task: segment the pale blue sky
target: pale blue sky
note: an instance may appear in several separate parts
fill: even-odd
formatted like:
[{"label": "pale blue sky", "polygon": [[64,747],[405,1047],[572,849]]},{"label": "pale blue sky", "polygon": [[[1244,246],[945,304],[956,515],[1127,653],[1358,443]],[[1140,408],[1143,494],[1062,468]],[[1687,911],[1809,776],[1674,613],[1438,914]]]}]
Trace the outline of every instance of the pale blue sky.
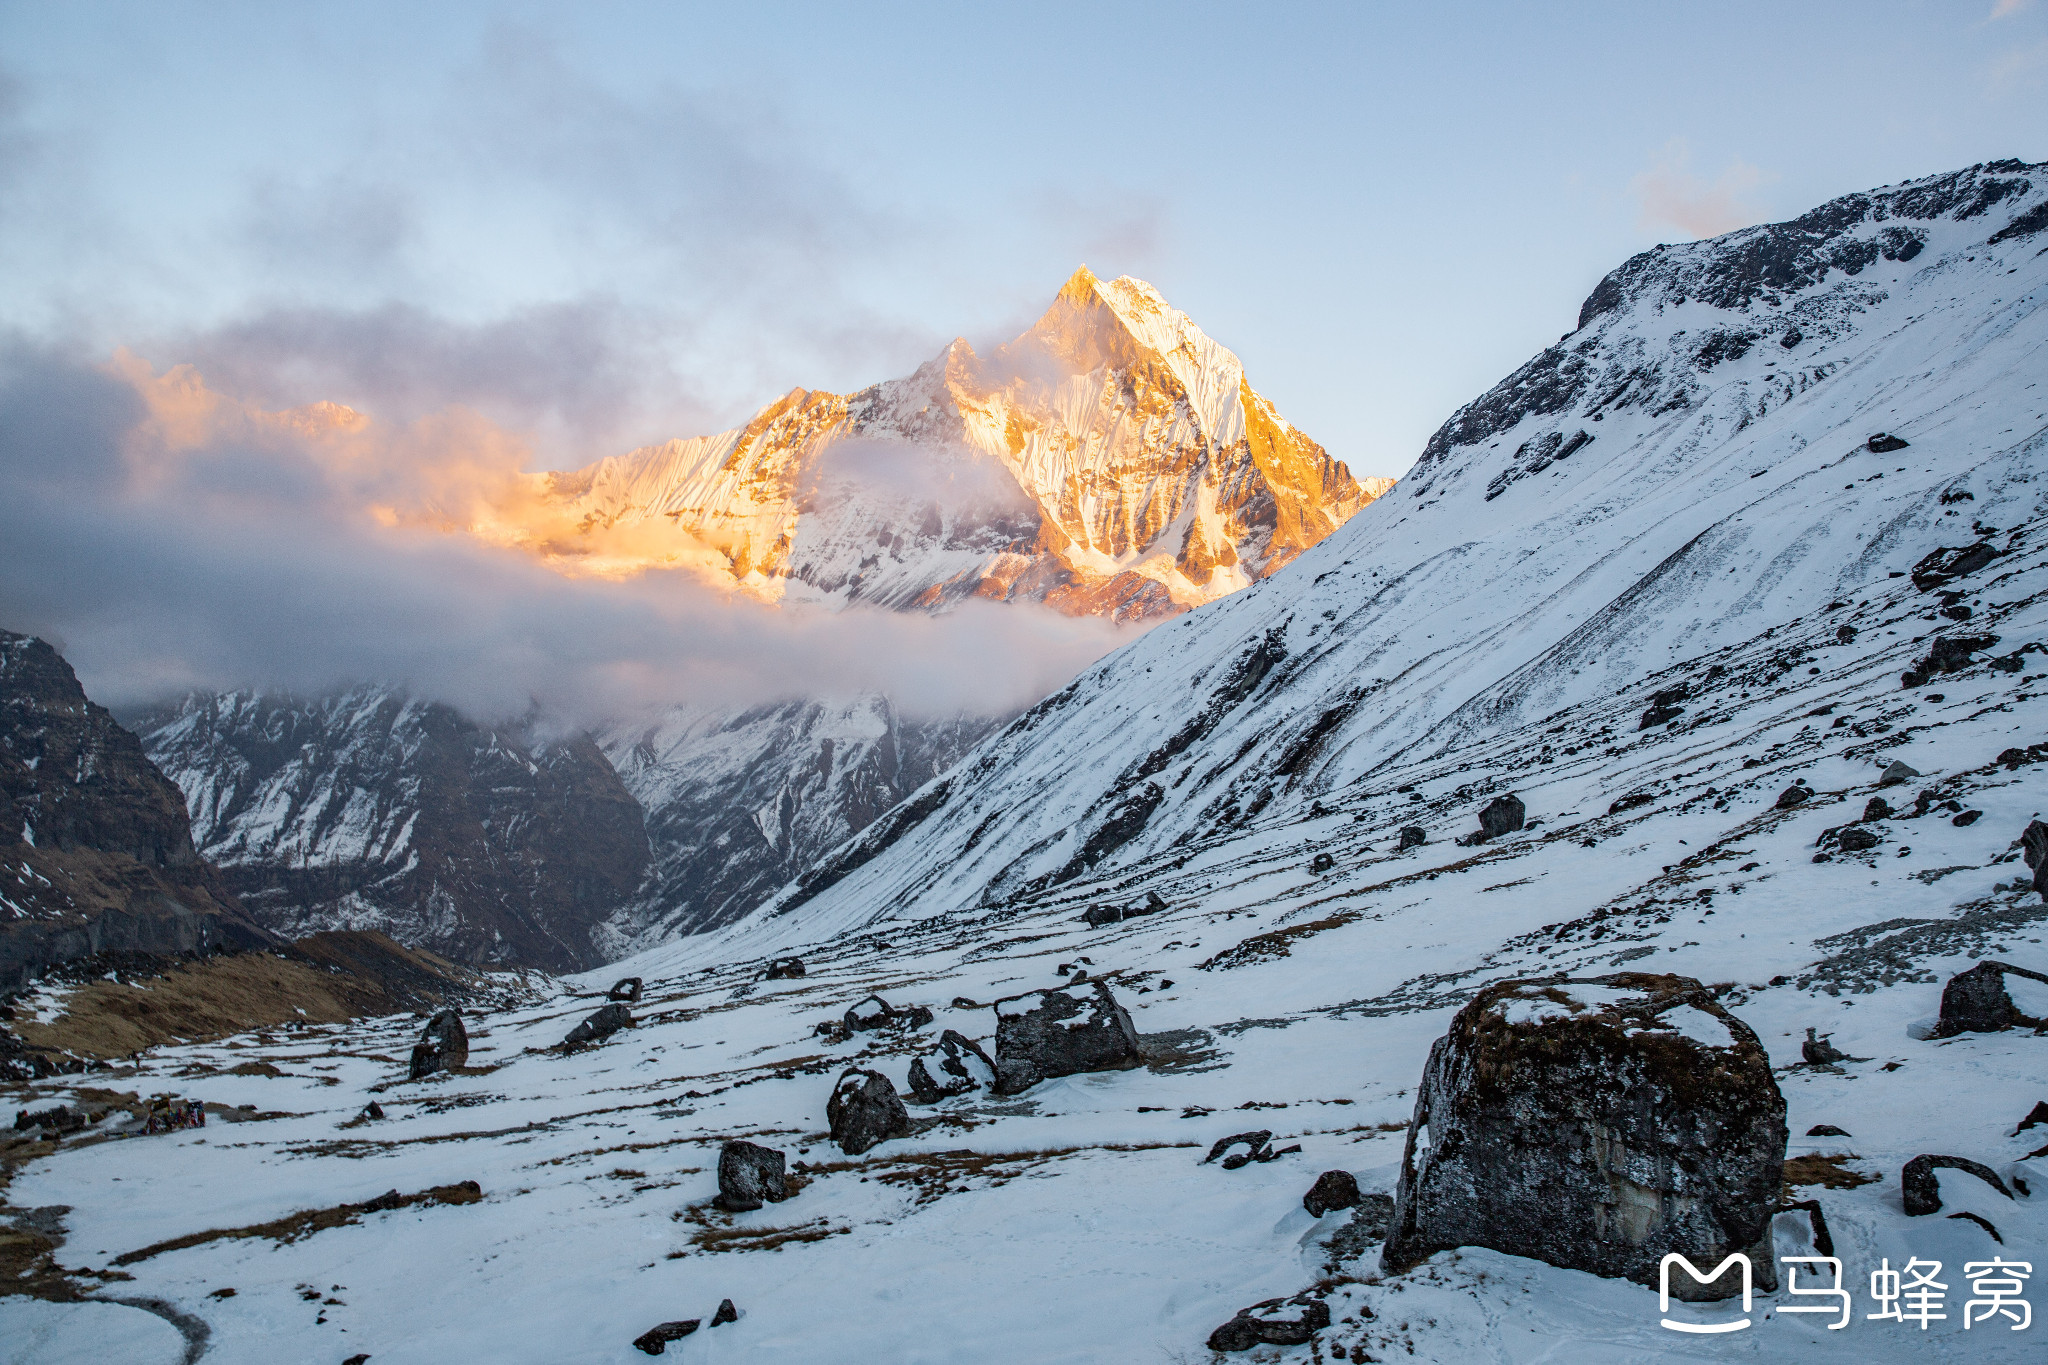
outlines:
[{"label": "pale blue sky", "polygon": [[1025,325],[1077,263],[1147,278],[1244,359],[1254,384],[1360,473],[1400,473],[1438,422],[1565,330],[1600,274],[1649,244],[1795,214],[1837,194],[1996,157],[2048,158],[2048,5],[2022,2],[1314,5],[432,4],[0,4],[0,322],[104,352],[126,343],[160,365],[191,359],[222,386],[279,402],[331,396],[395,416],[461,401],[533,431],[551,465],[730,422],[791,385],[845,389],[906,372],[957,333],[985,343]]}]

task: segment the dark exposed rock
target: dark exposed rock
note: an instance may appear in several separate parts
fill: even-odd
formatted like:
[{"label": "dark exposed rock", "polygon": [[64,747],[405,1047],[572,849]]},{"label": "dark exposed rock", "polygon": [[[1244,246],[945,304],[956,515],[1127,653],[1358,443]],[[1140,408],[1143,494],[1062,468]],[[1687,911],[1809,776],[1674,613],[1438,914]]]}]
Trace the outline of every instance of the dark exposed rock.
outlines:
[{"label": "dark exposed rock", "polygon": [[1949,1037],[1965,1032],[1991,1032],[2007,1030],[2020,1023],[2040,1027],[2044,1022],[2022,1014],[2016,1008],[2004,984],[2004,976],[2009,973],[2048,983],[2048,975],[2002,962],[1986,960],[1951,978],[1943,990],[1939,1019],[1933,1037]]},{"label": "dark exposed rock", "polygon": [[1909,442],[1901,438],[1885,433],[1877,433],[1867,439],[1866,448],[1869,452],[1879,454],[1888,453],[1909,447]]},{"label": "dark exposed rock", "polygon": [[1983,811],[1972,809],[1960,812],[1952,817],[1950,823],[1957,827],[1967,827],[1973,824],[1982,817]]},{"label": "dark exposed rock", "polygon": [[909,1072],[909,1085],[913,1095],[922,1103],[934,1103],[951,1096],[993,1087],[995,1078],[994,1063],[978,1045],[955,1030],[947,1029],[941,1035],[937,1051],[929,1059],[933,1065],[928,1068],[924,1057],[914,1061]]},{"label": "dark exposed rock", "polygon": [[1881,773],[1878,784],[1880,788],[1902,784],[1923,774],[1899,760],[1892,760]]},{"label": "dark exposed rock", "polygon": [[1914,672],[1925,679],[1960,671],[1968,667],[1974,652],[1990,649],[2000,638],[1994,635],[1953,635],[1936,639],[1925,656],[1916,664]]},{"label": "dark exposed rock", "polygon": [[1912,1158],[1901,1171],[1901,1190],[1905,1212],[1910,1216],[1920,1216],[1937,1212],[1942,1207],[1939,1186],[1933,1171],[1939,1169],[1955,1169],[1983,1180],[2009,1199],[2014,1197],[2003,1180],[1987,1166],[1974,1160],[1954,1156],[1923,1154]]},{"label": "dark exposed rock", "polygon": [[1362,1197],[1355,1178],[1350,1171],[1332,1170],[1323,1173],[1303,1196],[1303,1205],[1310,1215],[1319,1218],[1332,1210],[1356,1207]]},{"label": "dark exposed rock", "polygon": [[[1227,1136],[1216,1141],[1201,1164],[1207,1164],[1220,1160],[1224,1170],[1237,1169],[1267,1154],[1270,1160],[1271,1130],[1258,1130]],[[1242,1152],[1232,1151],[1242,1145],[1246,1150]]]},{"label": "dark exposed rock", "polygon": [[1115,905],[1089,905],[1083,915],[1083,920],[1091,927],[1100,927],[1122,921],[1124,914],[1122,908]]},{"label": "dark exposed rock", "polygon": [[1645,711],[1640,718],[1638,729],[1645,730],[1666,724],[1678,717],[1685,709],[1681,706],[1653,706]]},{"label": "dark exposed rock", "polygon": [[1781,1213],[1794,1212],[1804,1212],[1808,1214],[1813,1243],[1816,1251],[1823,1256],[1833,1257],[1836,1253],[1833,1241],[1821,1206],[1817,1198],[1783,1202],[1775,1212]]},{"label": "dark exposed rock", "polygon": [[806,974],[805,962],[799,956],[772,960],[765,970],[765,979],[770,980],[803,978]]},{"label": "dark exposed rock", "polygon": [[766,1202],[780,1202],[787,1197],[785,1168],[786,1154],[780,1150],[749,1142],[736,1140],[724,1144],[720,1153],[717,1170],[719,1188],[718,1205],[727,1211],[740,1212],[758,1209]]},{"label": "dark exposed rock", "polygon": [[631,1004],[640,1002],[643,990],[643,979],[635,976],[619,980],[609,991],[607,998],[612,1001]]},{"label": "dark exposed rock", "polygon": [[1820,1124],[1808,1129],[1806,1137],[1849,1137],[1854,1136],[1838,1126],[1831,1124]]},{"label": "dark exposed rock", "polygon": [[1808,1026],[1805,1040],[1802,1044],[1802,1058],[1808,1064],[1818,1066],[1832,1066],[1849,1058],[1827,1040],[1831,1035],[1816,1036],[1816,1029]]},{"label": "dark exposed rock", "polygon": [[934,1016],[927,1006],[900,1008],[890,1005],[880,997],[871,995],[848,1009],[842,1019],[842,1028],[846,1034],[887,1029],[913,1029],[922,1027],[932,1022]]},{"label": "dark exposed rock", "polygon": [[1524,804],[1515,793],[1507,793],[1493,799],[1478,814],[1481,830],[1487,839],[1495,839],[1523,828],[1526,811]]},{"label": "dark exposed rock", "polygon": [[995,1058],[996,1090],[1002,1094],[1017,1094],[1043,1080],[1085,1072],[1134,1069],[1144,1065],[1131,1017],[1116,1001],[1105,982],[1094,981],[1082,986],[1053,987],[993,1002],[997,1015]]},{"label": "dark exposed rock", "polygon": [[1796,783],[1780,793],[1774,804],[1775,809],[1784,810],[1802,804],[1811,798],[1813,793],[1809,788]]},{"label": "dark exposed rock", "polygon": [[1317,853],[1312,860],[1310,869],[1313,874],[1321,874],[1330,870],[1334,867],[1335,859],[1329,852]]},{"label": "dark exposed rock", "polygon": [[1225,1352],[1246,1351],[1260,1345],[1301,1345],[1311,1341],[1315,1332],[1328,1327],[1331,1321],[1330,1309],[1324,1302],[1305,1294],[1289,1299],[1272,1299],[1242,1310],[1232,1319],[1212,1332],[1207,1342],[1209,1350]]},{"label": "dark exposed rock", "polygon": [[574,1049],[600,1042],[622,1029],[635,1026],[635,1022],[628,1008],[624,1004],[611,1003],[602,1007],[575,1026],[560,1045],[566,1049]]},{"label": "dark exposed rock", "polygon": [[1395,1204],[1393,1196],[1380,1192],[1362,1193],[1350,1219],[1323,1242],[1332,1269],[1357,1257],[1370,1247],[1383,1241],[1392,1220]]},{"label": "dark exposed rock", "polygon": [[892,1083],[881,1072],[852,1068],[841,1074],[828,1101],[827,1113],[831,1136],[847,1156],[858,1155],[889,1139],[907,1136],[910,1131],[909,1115]]},{"label": "dark exposed rock", "polygon": [[648,1355],[663,1355],[667,1343],[687,1337],[697,1331],[701,1320],[689,1319],[662,1323],[635,1339],[632,1345]]},{"label": "dark exposed rock", "polygon": [[2025,865],[2032,871],[2032,887],[2048,901],[2048,824],[2032,819],[2022,833],[2021,840]]},{"label": "dark exposed rock", "polygon": [[1411,848],[1422,846],[1427,843],[1427,832],[1419,826],[1408,826],[1401,829],[1398,846],[1398,851],[1405,851]]},{"label": "dark exposed rock", "polygon": [[709,1324],[713,1327],[737,1321],[739,1314],[731,1299],[722,1299]]},{"label": "dark exposed rock", "polygon": [[460,1013],[450,1008],[439,1012],[430,1019],[411,1055],[408,1080],[418,1080],[437,1071],[452,1070],[466,1065],[468,1056],[468,1038]]},{"label": "dark exposed rock", "polygon": [[[1732,1251],[1751,1255],[1765,1288],[1775,1288],[1768,1224],[1778,1199],[1786,1141],[1785,1106],[1758,1037],[1696,981],[1676,976],[1623,973],[1582,982],[1559,978],[1496,984],[1481,991],[1434,1046],[1420,1085],[1383,1266],[1397,1273],[1446,1248],[1480,1245],[1562,1266],[1654,1285],[1663,1254],[1675,1250],[1711,1266]],[[1709,1284],[1673,1284],[1677,1296],[1708,1300],[1740,1292],[1733,1273]],[[1698,1040],[1726,1035],[1725,1045]]]},{"label": "dark exposed rock", "polygon": [[1649,792],[1634,792],[1619,798],[1610,804],[1608,814],[1613,815],[1652,804],[1656,798]]},{"label": "dark exposed rock", "polygon": [[2012,1136],[2041,1125],[2048,1124],[2048,1102],[2037,1101],[2027,1115],[2017,1124]]},{"label": "dark exposed rock", "polygon": [[1862,828],[1852,827],[1841,832],[1839,839],[1839,847],[1848,852],[1866,851],[1877,846],[1882,840],[1877,832]]},{"label": "dark exposed rock", "polygon": [[1932,552],[1916,563],[1910,572],[1912,582],[1921,591],[1931,591],[1951,581],[1981,569],[2001,556],[2001,551],[1989,543],[1979,542],[1965,547],[1943,547]]},{"label": "dark exposed rock", "polygon": [[1883,798],[1873,796],[1867,802],[1861,818],[1865,822],[1881,820],[1890,817],[1893,812],[1889,804]]}]

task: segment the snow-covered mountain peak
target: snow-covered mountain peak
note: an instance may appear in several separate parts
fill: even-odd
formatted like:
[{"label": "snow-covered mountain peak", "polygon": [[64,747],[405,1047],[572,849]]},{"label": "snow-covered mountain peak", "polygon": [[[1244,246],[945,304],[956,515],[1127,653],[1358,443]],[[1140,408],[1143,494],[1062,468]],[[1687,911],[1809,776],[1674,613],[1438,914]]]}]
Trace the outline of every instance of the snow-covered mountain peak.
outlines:
[{"label": "snow-covered mountain peak", "polygon": [[658,566],[691,568],[765,598],[936,611],[967,596],[1043,603],[1065,612],[1131,619],[1166,616],[1237,590],[1285,564],[1391,485],[1359,481],[1250,388],[1239,360],[1145,283],[1126,276],[1104,283],[1082,266],[1030,330],[984,357],[960,339],[910,375],[845,396],[795,388],[732,431],[652,446],[576,471],[536,477],[517,508],[478,519],[477,534],[529,549],[568,571],[618,576]]}]

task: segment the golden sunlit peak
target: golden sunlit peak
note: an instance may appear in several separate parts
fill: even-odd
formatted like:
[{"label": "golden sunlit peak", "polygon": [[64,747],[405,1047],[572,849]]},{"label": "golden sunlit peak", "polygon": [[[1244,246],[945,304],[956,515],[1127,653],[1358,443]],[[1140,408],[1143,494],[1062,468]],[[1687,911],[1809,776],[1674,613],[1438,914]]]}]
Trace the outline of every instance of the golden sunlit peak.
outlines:
[{"label": "golden sunlit peak", "polygon": [[1072,275],[1059,292],[1059,298],[1078,303],[1085,303],[1093,301],[1099,281],[1089,268],[1084,263]]}]

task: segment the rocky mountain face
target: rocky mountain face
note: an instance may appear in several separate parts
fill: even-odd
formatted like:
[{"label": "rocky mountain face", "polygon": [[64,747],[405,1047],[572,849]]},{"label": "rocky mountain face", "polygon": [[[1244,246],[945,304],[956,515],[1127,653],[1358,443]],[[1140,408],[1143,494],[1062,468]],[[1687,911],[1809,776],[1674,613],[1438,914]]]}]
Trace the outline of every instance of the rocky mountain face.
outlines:
[{"label": "rocky mountain face", "polygon": [[[759,916],[766,937],[827,935],[891,916],[954,913],[1148,885],[1170,901],[1196,849],[1320,824],[1342,804],[1385,797],[1388,774],[1427,759],[1451,765],[1467,794],[1531,777],[1482,769],[1473,749],[1507,735],[1536,734],[1526,762],[1605,744],[1563,724],[1577,707],[1636,688],[1682,661],[1816,627],[1816,613],[1913,587],[1902,576],[1927,553],[1995,535],[2040,515],[2030,465],[2045,438],[2040,387],[2048,167],[2001,161],[1839,199],[1797,219],[1640,254],[1598,284],[1572,332],[1445,423],[1397,493],[1374,504],[1281,575],[1151,632],[1049,698],[778,896]],[[1710,722],[1719,707],[1692,678],[1671,682],[1642,706],[1684,726]]]},{"label": "rocky mountain face", "polygon": [[905,718],[883,697],[869,693],[847,704],[799,699],[738,713],[672,711],[652,725],[617,726],[598,738],[624,785],[644,808],[653,858],[638,894],[607,917],[597,936],[607,957],[617,957],[737,919],[912,792],[949,767],[1002,720],[967,716],[938,720]]},{"label": "rocky mountain face", "polygon": [[458,961],[575,970],[604,960],[591,931],[639,888],[650,854],[641,808],[589,736],[546,737],[514,727],[482,727],[449,708],[386,689],[360,688],[336,697],[310,700],[256,693],[200,694],[136,720],[149,754],[184,792],[198,849],[218,866],[253,918],[291,937],[326,929],[375,929]]},{"label": "rocky mountain face", "polygon": [[1171,615],[1230,593],[1281,568],[1391,486],[1391,480],[1359,480],[1250,387],[1240,362],[1144,282],[1127,277],[1104,283],[1082,267],[1032,329],[984,358],[962,339],[910,376],[847,395],[793,389],[739,429],[641,449],[573,472],[534,476],[529,502],[473,527],[482,536],[526,547],[569,570],[619,575],[657,566],[690,566],[766,597],[932,610],[966,597],[1045,603],[1067,613],[1138,619]]},{"label": "rocky mountain face", "polygon": [[227,884],[196,854],[182,793],[149,761],[138,738],[87,697],[69,665],[46,641],[0,630],[0,989],[17,988],[43,967],[97,952],[135,951],[169,955],[269,941],[243,914]]}]

